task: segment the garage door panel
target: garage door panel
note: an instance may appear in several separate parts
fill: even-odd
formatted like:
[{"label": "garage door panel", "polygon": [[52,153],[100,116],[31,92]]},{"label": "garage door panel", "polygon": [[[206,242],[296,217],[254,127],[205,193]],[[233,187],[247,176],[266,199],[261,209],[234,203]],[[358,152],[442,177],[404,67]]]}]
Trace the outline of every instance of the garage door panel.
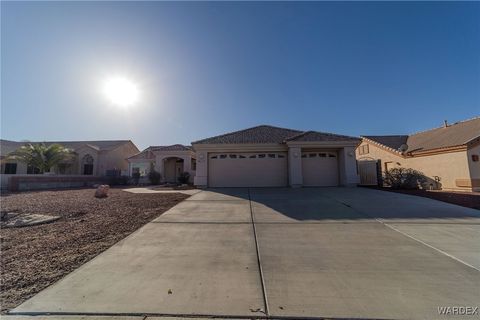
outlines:
[{"label": "garage door panel", "polygon": [[302,154],[302,162],[303,184],[305,186],[338,186],[339,182],[338,157],[335,152],[306,152]]},{"label": "garage door panel", "polygon": [[250,153],[222,154],[211,154],[209,157],[209,187],[265,187],[286,186],[288,182],[287,179],[287,160],[286,153]]}]

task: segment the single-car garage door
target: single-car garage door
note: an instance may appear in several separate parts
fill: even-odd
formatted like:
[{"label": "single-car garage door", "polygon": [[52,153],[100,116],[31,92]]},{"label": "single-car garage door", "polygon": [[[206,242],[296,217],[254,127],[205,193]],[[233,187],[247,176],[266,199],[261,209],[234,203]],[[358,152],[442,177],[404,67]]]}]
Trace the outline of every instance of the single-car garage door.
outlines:
[{"label": "single-car garage door", "polygon": [[287,176],[287,154],[280,152],[274,152],[270,153],[213,153],[209,154],[208,165],[208,183],[209,187],[272,187],[287,186],[288,181]]},{"label": "single-car garage door", "polygon": [[338,158],[336,152],[324,151],[317,152],[302,152],[302,162],[303,184],[305,186],[338,186],[339,182]]}]

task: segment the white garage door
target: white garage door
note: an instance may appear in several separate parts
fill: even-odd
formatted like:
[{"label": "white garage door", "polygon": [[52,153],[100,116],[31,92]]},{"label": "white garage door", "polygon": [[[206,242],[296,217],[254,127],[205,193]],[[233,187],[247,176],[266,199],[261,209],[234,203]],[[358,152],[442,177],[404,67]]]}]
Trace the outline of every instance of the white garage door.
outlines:
[{"label": "white garage door", "polygon": [[208,185],[211,187],[270,187],[287,186],[287,154],[276,152],[274,153],[215,153],[209,154],[208,177]]},{"label": "white garage door", "polygon": [[302,152],[302,162],[303,184],[305,186],[338,186],[339,182],[338,158],[336,152]]}]

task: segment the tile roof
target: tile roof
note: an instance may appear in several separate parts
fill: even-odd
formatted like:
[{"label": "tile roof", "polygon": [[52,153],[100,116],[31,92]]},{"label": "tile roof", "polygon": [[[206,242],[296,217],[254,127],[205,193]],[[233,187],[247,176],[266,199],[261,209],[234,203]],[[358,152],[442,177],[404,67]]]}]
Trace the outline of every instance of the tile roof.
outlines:
[{"label": "tile roof", "polygon": [[303,131],[277,127],[266,125],[261,125],[254,127],[229,133],[193,142],[192,144],[270,144],[268,143],[277,144],[285,143],[287,141],[345,141],[360,140],[356,138],[328,133],[309,131]]},{"label": "tile roof", "polygon": [[175,145],[163,146],[151,146],[132,156],[127,159],[154,159],[155,157],[154,151],[188,151],[192,150],[192,147],[179,144],[173,144]]},{"label": "tile roof", "polygon": [[293,137],[287,138],[286,141],[313,141],[311,142],[320,141],[360,141],[360,139],[355,137],[348,136],[335,134],[331,133],[312,131],[307,131],[305,132]]},{"label": "tile roof", "polygon": [[396,149],[400,146],[402,141],[408,145],[407,151],[412,153],[430,150],[446,148],[465,145],[474,140],[480,138],[480,117],[475,118],[436,128],[425,131],[412,134],[408,136],[364,136],[364,137],[377,142],[391,148]]},{"label": "tile roof", "polygon": [[111,140],[89,141],[49,141],[41,142],[19,141],[13,141],[0,139],[0,151],[2,155],[5,155],[16,150],[22,146],[30,143],[35,144],[44,143],[48,145],[55,144],[59,144],[71,149],[77,149],[82,146],[87,145],[97,150],[101,151],[105,151],[114,149],[119,146],[126,143],[131,142],[130,140]]},{"label": "tile roof", "polygon": [[392,135],[390,136],[361,136],[363,137],[376,142],[393,149],[398,150],[402,145],[407,143],[408,135]]},{"label": "tile roof", "polygon": [[175,145],[163,146],[152,146],[148,148],[153,151],[187,151],[192,150],[191,146],[187,146],[180,144],[173,144]]}]

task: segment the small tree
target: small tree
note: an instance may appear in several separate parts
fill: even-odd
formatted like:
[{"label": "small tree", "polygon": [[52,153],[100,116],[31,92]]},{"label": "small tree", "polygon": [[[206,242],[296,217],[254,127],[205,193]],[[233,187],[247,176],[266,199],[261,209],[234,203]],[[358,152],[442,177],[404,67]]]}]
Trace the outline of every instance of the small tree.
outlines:
[{"label": "small tree", "polygon": [[52,144],[47,146],[45,143],[41,143],[35,144],[29,143],[12,152],[8,157],[10,159],[17,160],[31,166],[39,169],[41,173],[50,172],[51,168],[61,163],[72,161],[75,157],[74,151],[59,144]]},{"label": "small tree", "polygon": [[384,177],[384,183],[389,186],[393,189],[417,189],[427,181],[426,177],[422,172],[409,168],[404,168],[400,167],[391,169],[385,172]]},{"label": "small tree", "polygon": [[160,182],[161,178],[161,174],[155,170],[154,164],[152,162],[150,165],[150,170],[148,176],[150,183],[154,185],[158,185]]},{"label": "small tree", "polygon": [[179,183],[183,184],[187,184],[189,182],[190,174],[187,172],[183,172],[179,175],[178,179]]}]

